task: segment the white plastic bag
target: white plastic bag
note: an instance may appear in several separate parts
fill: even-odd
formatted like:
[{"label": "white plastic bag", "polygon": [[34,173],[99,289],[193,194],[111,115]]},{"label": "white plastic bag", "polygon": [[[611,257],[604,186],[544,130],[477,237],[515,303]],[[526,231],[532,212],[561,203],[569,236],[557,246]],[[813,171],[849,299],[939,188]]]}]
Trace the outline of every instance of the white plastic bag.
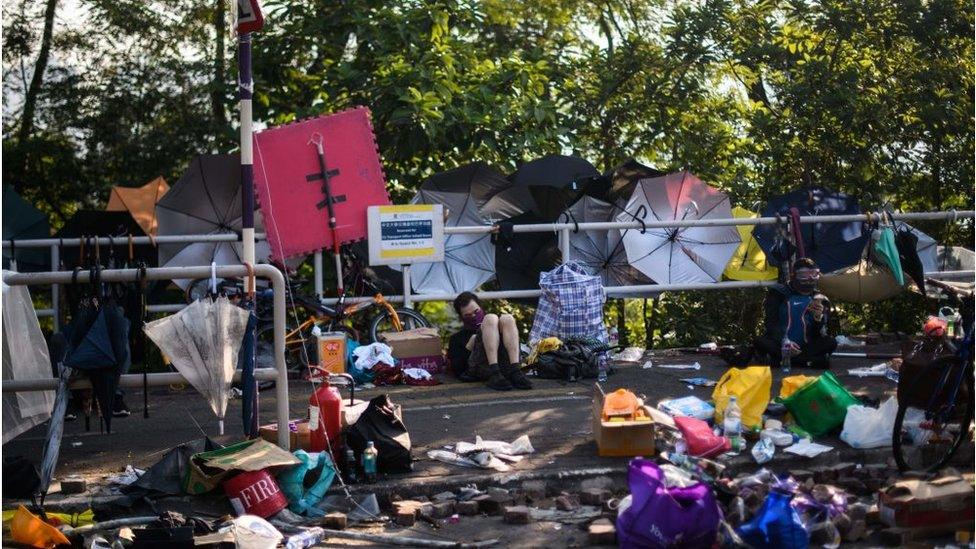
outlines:
[{"label": "white plastic bag", "polygon": [[877,409],[859,405],[853,405],[848,408],[840,438],[854,448],[863,449],[890,446],[892,439],[892,433],[898,406],[896,398],[891,397]]}]

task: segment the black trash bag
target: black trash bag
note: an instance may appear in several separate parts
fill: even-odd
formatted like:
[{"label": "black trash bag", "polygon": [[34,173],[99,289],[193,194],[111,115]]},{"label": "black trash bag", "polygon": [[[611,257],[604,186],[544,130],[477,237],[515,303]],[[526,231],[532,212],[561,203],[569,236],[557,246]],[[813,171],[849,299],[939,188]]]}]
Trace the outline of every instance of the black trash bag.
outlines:
[{"label": "black trash bag", "polygon": [[136,481],[122,490],[128,493],[134,493],[142,491],[159,494],[178,495],[184,494],[183,481],[189,470],[188,464],[191,456],[198,453],[220,449],[220,445],[215,443],[208,438],[204,437],[180,445],[169,450],[162,459],[152,466]]},{"label": "black trash bag", "polygon": [[38,491],[41,482],[37,466],[22,456],[7,456],[3,457],[2,476],[2,488],[4,497],[8,497],[25,499],[30,498]]},{"label": "black trash bag", "polygon": [[367,441],[372,441],[378,452],[377,471],[381,473],[406,473],[412,471],[411,444],[409,433],[402,420],[399,408],[391,402],[388,395],[380,395],[372,399],[357,421],[347,429],[345,436],[346,445],[359,457],[367,445]]},{"label": "black trash bag", "polygon": [[559,349],[547,352],[540,355],[537,362],[534,366],[538,377],[545,379],[553,379],[574,382],[580,379],[595,379],[599,377],[600,359],[603,354],[615,348],[591,338],[567,338]]}]

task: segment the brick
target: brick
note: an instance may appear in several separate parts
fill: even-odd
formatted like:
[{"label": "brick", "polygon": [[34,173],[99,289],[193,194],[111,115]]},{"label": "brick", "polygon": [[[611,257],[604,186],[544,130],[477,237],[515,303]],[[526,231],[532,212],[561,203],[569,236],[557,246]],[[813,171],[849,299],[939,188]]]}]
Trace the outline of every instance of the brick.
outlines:
[{"label": "brick", "polygon": [[322,518],[321,523],[323,527],[336,530],[344,530],[347,525],[347,518],[346,514],[340,512],[328,513]]},{"label": "brick", "polygon": [[836,472],[830,467],[816,467],[811,469],[813,476],[814,483],[823,484],[833,482],[836,478]]},{"label": "brick", "polygon": [[848,506],[847,514],[851,519],[852,521],[865,520],[870,507],[866,504],[862,503],[853,503]]},{"label": "brick", "polygon": [[429,521],[435,519],[435,508],[433,503],[424,502],[417,510],[417,517]]},{"label": "brick", "polygon": [[606,476],[601,476],[593,478],[586,479],[581,482],[580,489],[584,491],[591,489],[601,489],[610,491],[613,487],[613,480]]},{"label": "brick", "polygon": [[401,510],[396,512],[395,517],[396,523],[399,525],[408,527],[413,526],[416,522],[417,516],[416,511],[406,510]]},{"label": "brick", "polygon": [[452,500],[456,500],[456,496],[453,492],[445,491],[432,496],[432,501],[436,502],[440,502]]},{"label": "brick", "polygon": [[466,516],[473,516],[478,514],[479,510],[479,504],[475,501],[464,501],[462,502],[457,502],[455,505],[455,510],[459,515]]},{"label": "brick", "polygon": [[539,501],[545,498],[547,489],[546,482],[542,480],[529,480],[523,482],[521,487],[522,491],[527,497],[533,501]]},{"label": "brick", "polygon": [[430,504],[416,500],[402,500],[400,501],[392,502],[394,512],[398,513],[402,511],[405,512],[412,512],[416,514],[422,506]]},{"label": "brick", "polygon": [[531,511],[529,507],[523,506],[510,506],[504,508],[503,521],[508,524],[529,524],[532,520]]},{"label": "brick", "polygon": [[502,512],[503,507],[510,505],[512,501],[509,496],[488,496],[483,498],[482,497],[476,498],[480,511],[490,515],[496,515]]},{"label": "brick", "polygon": [[616,545],[616,532],[614,524],[610,520],[605,518],[601,518],[591,523],[588,528],[588,540],[591,545]]},{"label": "brick", "polygon": [[558,510],[563,511],[573,511],[579,509],[580,505],[579,498],[568,495],[560,495],[555,500],[555,505]]},{"label": "brick", "polygon": [[584,489],[580,494],[580,502],[585,505],[600,506],[612,496],[611,492],[609,490],[600,488],[592,488],[588,489]]},{"label": "brick", "polygon": [[85,479],[80,477],[69,477],[61,480],[61,494],[75,494],[87,492],[87,484]]},{"label": "brick", "polygon": [[454,514],[455,510],[455,501],[445,501],[432,504],[433,510],[432,518],[441,519],[447,518]]}]

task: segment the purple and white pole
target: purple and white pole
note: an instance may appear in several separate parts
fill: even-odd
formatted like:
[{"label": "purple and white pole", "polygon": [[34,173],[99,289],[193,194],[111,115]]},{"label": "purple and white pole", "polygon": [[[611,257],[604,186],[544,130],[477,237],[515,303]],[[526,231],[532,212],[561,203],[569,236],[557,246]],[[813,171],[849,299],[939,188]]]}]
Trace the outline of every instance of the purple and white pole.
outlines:
[{"label": "purple and white pole", "polygon": [[[255,265],[254,193],[253,174],[252,100],[253,92],[253,85],[251,59],[251,33],[243,32],[238,35],[239,55],[239,99],[241,123],[240,130],[242,205],[242,225],[243,263]],[[252,279],[248,278],[246,284],[250,285]],[[250,292],[250,287],[244,289]]]}]

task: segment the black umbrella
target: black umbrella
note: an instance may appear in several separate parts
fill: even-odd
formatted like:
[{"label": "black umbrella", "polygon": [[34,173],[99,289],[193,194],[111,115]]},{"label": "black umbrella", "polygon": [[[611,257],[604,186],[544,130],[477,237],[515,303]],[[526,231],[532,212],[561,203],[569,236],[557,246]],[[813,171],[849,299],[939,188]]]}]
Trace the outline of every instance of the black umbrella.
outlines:
[{"label": "black umbrella", "polygon": [[566,208],[577,200],[586,188],[600,194],[597,186],[602,177],[593,165],[584,159],[576,156],[554,155],[547,155],[541,158],[523,164],[509,178],[515,186],[528,186],[536,204],[535,213],[545,222],[551,222],[557,219]]},{"label": "black umbrella", "polygon": [[[129,257],[128,236],[146,236],[142,228],[127,211],[78,210],[53,237],[66,240],[90,237],[108,237],[114,239],[114,245],[99,246],[99,254],[105,263],[114,258],[120,266],[123,262],[135,263],[142,262],[151,267],[157,266],[156,251],[152,244],[133,244],[131,261]],[[94,245],[85,247],[63,246],[61,252],[61,259],[66,269],[86,266],[86,259],[90,259],[94,254]]]},{"label": "black umbrella", "polygon": [[177,496],[184,494],[183,485],[184,479],[189,472],[189,462],[192,455],[222,448],[207,437],[184,443],[168,451],[159,462],[153,465],[133,483],[127,487],[123,488],[123,492],[137,492],[142,490],[157,493]]},{"label": "black umbrella", "polygon": [[4,184],[2,188],[2,238],[14,242],[13,248],[3,248],[3,268],[8,269],[11,256],[15,257],[17,264],[17,270],[23,272],[48,270],[50,266],[50,255],[45,248],[16,248],[16,239],[34,239],[49,238],[50,234],[47,216],[25,200],[15,192],[12,186]]},{"label": "black umbrella", "polygon": [[586,193],[607,202],[614,203],[621,200],[626,201],[632,196],[637,183],[642,179],[661,177],[667,175],[667,173],[645,165],[631,158],[604,174],[604,178],[608,183],[607,199],[594,194]]},{"label": "black umbrella", "polygon": [[911,230],[901,229],[895,232],[895,242],[903,272],[909,276],[916,284],[921,293],[925,293],[924,269],[917,250],[919,239]]},{"label": "black umbrella", "polygon": [[55,396],[55,402],[47,432],[41,460],[40,473],[40,482],[36,492],[41,496],[39,504],[43,507],[46,494],[50,485],[59,456],[68,399],[68,383],[72,371],[59,363],[58,387]]},{"label": "black umbrella", "polygon": [[[530,211],[511,218],[499,224],[501,229],[494,239],[495,249],[495,264],[497,279],[501,290],[538,289],[539,276],[541,272],[550,270],[559,264],[561,257],[555,233],[550,232],[532,233],[514,233],[511,228],[515,225],[544,223],[539,216]],[[517,302],[534,305],[537,300],[514,300]]]}]

